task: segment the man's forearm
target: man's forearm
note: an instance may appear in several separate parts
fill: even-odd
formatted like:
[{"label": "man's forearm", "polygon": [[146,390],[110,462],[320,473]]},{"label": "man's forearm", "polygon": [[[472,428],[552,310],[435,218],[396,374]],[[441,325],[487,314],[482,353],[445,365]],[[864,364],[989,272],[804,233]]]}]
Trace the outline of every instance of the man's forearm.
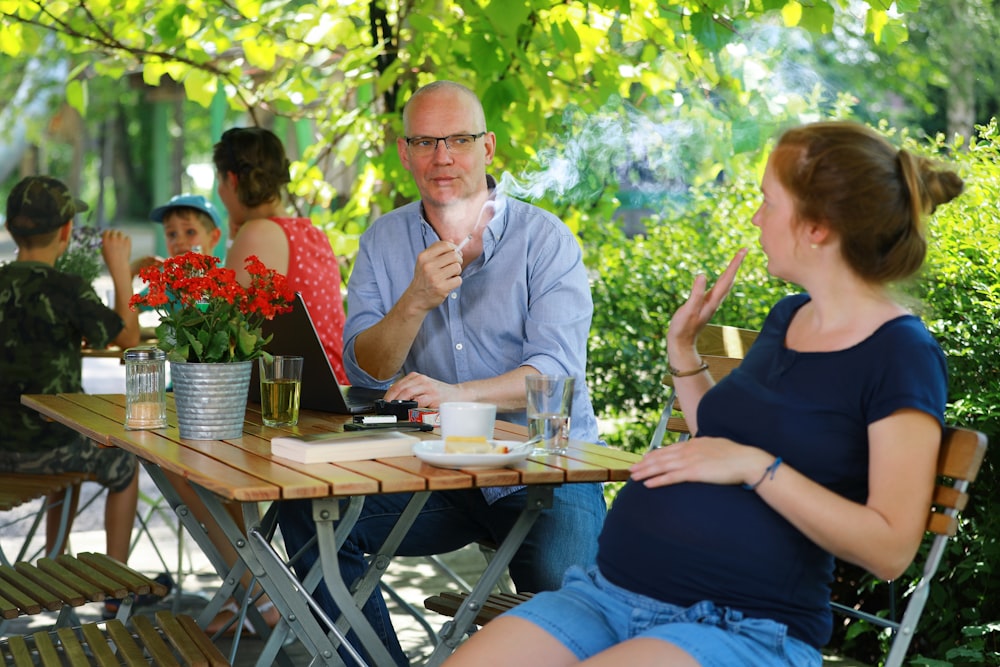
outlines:
[{"label": "man's forearm", "polygon": [[463,382],[460,386],[465,400],[492,403],[496,404],[499,411],[517,411],[526,409],[526,396],[525,377],[539,372],[531,366],[521,366],[496,377],[473,381]]},{"label": "man's forearm", "polygon": [[402,299],[386,315],[381,321],[356,336],[354,343],[355,358],[361,369],[378,380],[388,380],[397,374],[402,367],[423,321],[425,313],[414,309],[409,309]]}]

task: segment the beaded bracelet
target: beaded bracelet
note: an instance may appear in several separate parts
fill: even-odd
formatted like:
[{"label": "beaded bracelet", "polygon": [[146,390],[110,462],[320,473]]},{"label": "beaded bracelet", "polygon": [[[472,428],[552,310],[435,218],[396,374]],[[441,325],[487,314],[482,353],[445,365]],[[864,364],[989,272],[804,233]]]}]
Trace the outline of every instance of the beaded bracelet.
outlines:
[{"label": "beaded bracelet", "polygon": [[782,458],[780,456],[775,458],[774,462],[766,468],[760,479],[755,484],[742,484],[742,488],[749,491],[753,491],[768,478],[773,480],[776,471],[782,462]]},{"label": "beaded bracelet", "polygon": [[701,365],[696,369],[685,371],[678,370],[668,363],[668,371],[671,376],[676,377],[687,377],[696,375],[709,369],[708,363],[702,361]]}]

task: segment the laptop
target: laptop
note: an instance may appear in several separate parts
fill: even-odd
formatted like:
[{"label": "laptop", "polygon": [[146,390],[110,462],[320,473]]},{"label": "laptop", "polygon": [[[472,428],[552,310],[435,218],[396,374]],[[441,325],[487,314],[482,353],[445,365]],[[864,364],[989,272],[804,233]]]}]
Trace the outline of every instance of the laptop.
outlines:
[{"label": "laptop", "polygon": [[[292,311],[275,317],[262,325],[264,335],[273,334],[273,338],[266,347],[266,351],[274,355],[298,355],[304,357],[300,406],[304,409],[341,414],[361,414],[375,411],[375,401],[383,397],[385,390],[339,385],[301,294],[297,293]],[[260,403],[259,365],[254,363],[250,382],[249,401]]]}]

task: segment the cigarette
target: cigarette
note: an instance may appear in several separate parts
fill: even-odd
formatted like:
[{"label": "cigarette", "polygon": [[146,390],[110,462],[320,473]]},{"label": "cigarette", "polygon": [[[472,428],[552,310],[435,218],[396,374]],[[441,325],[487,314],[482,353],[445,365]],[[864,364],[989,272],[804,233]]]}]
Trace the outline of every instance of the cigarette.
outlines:
[{"label": "cigarette", "polygon": [[459,244],[455,249],[456,252],[460,252],[464,246],[472,240],[474,233],[481,223],[483,213],[489,208],[491,211],[491,216],[496,214],[496,201],[491,199],[486,202],[480,212],[480,215],[473,229]]}]

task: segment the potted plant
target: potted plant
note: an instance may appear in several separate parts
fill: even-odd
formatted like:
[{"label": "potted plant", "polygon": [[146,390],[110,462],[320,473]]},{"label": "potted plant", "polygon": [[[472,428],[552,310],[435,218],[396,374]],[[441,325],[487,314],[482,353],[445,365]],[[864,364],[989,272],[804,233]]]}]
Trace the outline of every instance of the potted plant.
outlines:
[{"label": "potted plant", "polygon": [[159,348],[166,352],[170,366],[181,436],[196,439],[221,439],[241,437],[252,364],[262,354],[269,339],[262,331],[264,321],[291,310],[294,297],[284,275],[267,268],[255,255],[247,258],[246,269],[252,279],[247,287],[240,285],[233,270],[218,266],[219,259],[213,256],[190,252],[143,269],[139,275],[149,288],[131,299],[130,306],[145,305],[157,311],[162,319],[156,330]]}]

